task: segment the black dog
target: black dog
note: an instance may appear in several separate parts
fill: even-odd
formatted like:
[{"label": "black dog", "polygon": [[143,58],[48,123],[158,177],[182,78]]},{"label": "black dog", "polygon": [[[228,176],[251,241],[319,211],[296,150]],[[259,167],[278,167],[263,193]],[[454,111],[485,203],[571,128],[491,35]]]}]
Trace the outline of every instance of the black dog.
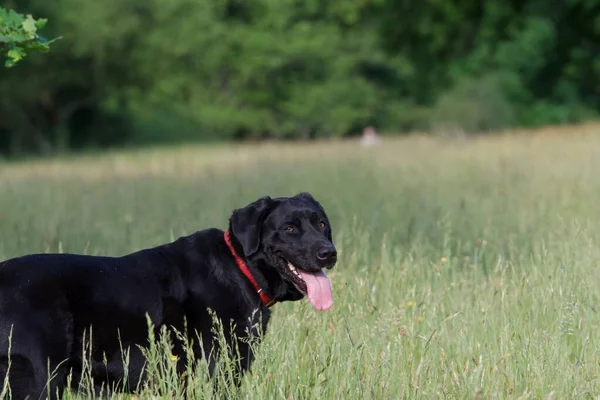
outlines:
[{"label": "black dog", "polygon": [[[251,366],[253,355],[246,338],[260,327],[264,334],[270,315],[269,306],[279,301],[296,301],[306,296],[317,310],[327,310],[333,303],[330,284],[322,269],[334,267],[337,259],[328,219],[324,210],[310,194],[302,193],[289,199],[264,197],[245,207],[234,211],[229,222],[229,230],[206,229],[164,245],[116,258],[62,254],[40,254],[11,259],[0,264],[0,393],[7,374],[13,399],[61,398],[70,373],[75,389],[81,376],[83,362],[83,341],[91,339],[91,369],[95,385],[107,386],[124,379],[123,349],[129,349],[128,386],[121,390],[133,391],[146,376],[144,369],[145,358],[138,346],[148,346],[148,316],[157,332],[163,326],[172,327],[187,335],[191,342],[198,338],[193,346],[194,357],[209,360],[209,373],[213,373],[213,321],[208,308],[226,326],[234,326],[231,331],[225,330],[226,343],[238,351],[240,375]],[[173,354],[179,357],[178,371],[185,372],[185,353],[176,345]],[[55,376],[47,386],[49,373]]]}]

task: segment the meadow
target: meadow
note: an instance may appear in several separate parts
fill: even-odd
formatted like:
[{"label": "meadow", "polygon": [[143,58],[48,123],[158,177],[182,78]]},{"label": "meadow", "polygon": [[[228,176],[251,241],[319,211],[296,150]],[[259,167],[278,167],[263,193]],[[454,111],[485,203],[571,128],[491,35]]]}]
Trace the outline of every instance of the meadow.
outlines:
[{"label": "meadow", "polygon": [[[329,214],[339,255],[338,265],[330,272],[335,304],[328,312],[317,312],[305,301],[275,305],[269,331],[258,351],[256,361],[239,390],[228,393],[232,399],[535,399],[600,398],[600,307],[600,144],[599,125],[574,127],[550,128],[533,132],[512,132],[463,140],[417,135],[404,138],[383,138],[381,145],[364,149],[354,141],[330,141],[311,143],[159,148],[55,159],[0,164],[0,259],[36,252],[71,252],[104,255],[120,255],[162,243],[207,227],[225,228],[231,211],[264,195],[285,196],[308,190],[319,200]],[[179,390],[167,367],[137,398],[177,398]],[[209,393],[199,372],[197,397]],[[157,352],[151,361],[160,364],[169,355]],[[84,399],[85,395],[68,394],[67,398]]]}]

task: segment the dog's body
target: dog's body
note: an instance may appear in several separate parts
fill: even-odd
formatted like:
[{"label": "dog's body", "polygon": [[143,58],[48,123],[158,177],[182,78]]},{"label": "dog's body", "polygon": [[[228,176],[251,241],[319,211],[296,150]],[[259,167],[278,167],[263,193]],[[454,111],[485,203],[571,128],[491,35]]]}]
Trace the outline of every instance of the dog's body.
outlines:
[{"label": "dog's body", "polygon": [[[148,316],[157,331],[164,325],[185,333],[192,342],[195,358],[208,357],[211,352],[214,336],[209,308],[223,324],[226,342],[239,351],[241,373],[250,367],[253,356],[246,339],[260,330],[265,333],[270,314],[255,288],[236,263],[235,254],[239,255],[260,287],[276,301],[300,300],[306,293],[316,309],[328,309],[332,303],[330,284],[321,269],[334,267],[336,258],[327,217],[318,203],[308,193],[289,198],[264,198],[234,212],[230,220],[231,248],[226,243],[223,230],[207,229],[179,239],[172,243],[116,258],[62,254],[29,255],[0,263],[0,391],[7,372],[13,399],[60,397],[66,384],[66,375],[71,373],[75,387],[79,382],[84,356],[92,361],[91,369],[95,385],[107,387],[122,381],[125,375],[123,350],[129,350],[127,390],[133,391],[144,378],[145,357],[138,346],[148,346]],[[183,350],[176,340],[173,355],[178,356],[178,371],[186,370]],[[83,354],[84,342],[91,342],[91,354]],[[211,374],[215,359],[208,358]],[[228,333],[233,322],[235,338]],[[47,388],[49,372],[55,375]]]}]

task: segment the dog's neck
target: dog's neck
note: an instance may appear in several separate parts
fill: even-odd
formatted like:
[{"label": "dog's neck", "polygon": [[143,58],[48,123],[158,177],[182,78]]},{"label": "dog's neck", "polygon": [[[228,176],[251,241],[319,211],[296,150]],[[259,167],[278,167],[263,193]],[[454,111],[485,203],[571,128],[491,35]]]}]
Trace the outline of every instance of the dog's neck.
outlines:
[{"label": "dog's neck", "polygon": [[272,307],[272,306],[278,302],[273,298],[267,292],[257,281],[257,280],[247,264],[241,255],[241,252],[236,249],[232,240],[232,235],[230,230],[226,230],[224,234],[224,239],[231,253],[235,260],[237,265],[240,270],[251,283],[255,289],[261,300],[263,305],[268,308]]}]

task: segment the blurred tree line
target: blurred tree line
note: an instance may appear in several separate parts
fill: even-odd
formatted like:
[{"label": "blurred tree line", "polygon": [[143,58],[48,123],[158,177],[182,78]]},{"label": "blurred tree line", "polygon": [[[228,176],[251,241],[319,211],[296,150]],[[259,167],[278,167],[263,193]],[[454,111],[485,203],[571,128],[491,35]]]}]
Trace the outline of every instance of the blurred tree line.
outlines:
[{"label": "blurred tree line", "polygon": [[62,36],[49,53],[30,56],[13,68],[0,70],[0,151],[5,153],[48,152],[117,145],[199,140],[282,138],[293,139],[349,135],[360,132],[366,124],[395,133],[419,129],[459,129],[470,133],[505,127],[577,122],[597,116],[600,108],[600,0],[401,0],[126,0],[0,0],[0,5],[50,20],[44,31],[49,37]]}]

